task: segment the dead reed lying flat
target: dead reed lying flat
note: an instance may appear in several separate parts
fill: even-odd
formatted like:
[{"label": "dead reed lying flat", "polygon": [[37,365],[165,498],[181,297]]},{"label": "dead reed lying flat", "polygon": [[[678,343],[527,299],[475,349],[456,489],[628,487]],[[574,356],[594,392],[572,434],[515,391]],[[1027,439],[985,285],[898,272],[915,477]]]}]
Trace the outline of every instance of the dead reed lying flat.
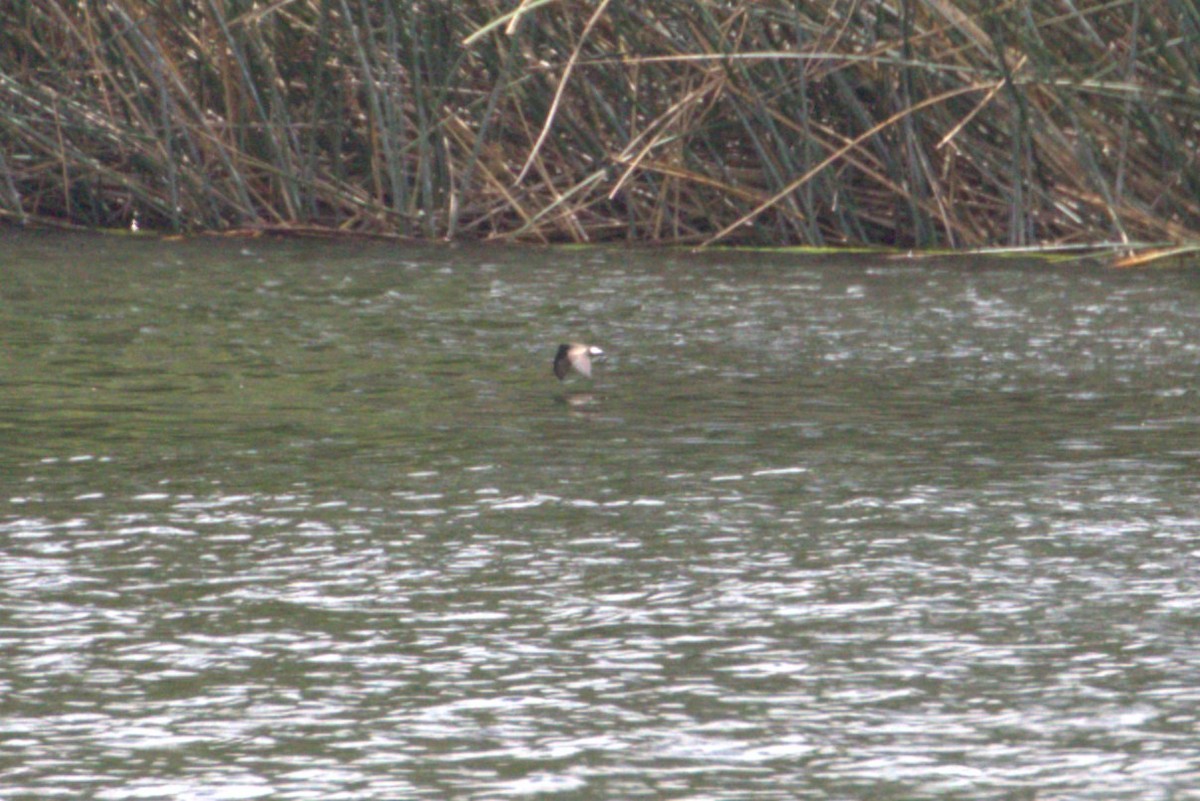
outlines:
[{"label": "dead reed lying flat", "polygon": [[144,226],[167,230],[314,229],[433,238],[787,244],[859,243],[927,247],[1182,243],[1200,240],[1200,13],[1190,0],[1021,0],[1006,4],[943,0],[750,0],[379,2],[371,0],[111,0],[105,3],[49,0],[0,5],[0,215],[11,220],[61,220],[89,226],[128,226],[136,214]]}]

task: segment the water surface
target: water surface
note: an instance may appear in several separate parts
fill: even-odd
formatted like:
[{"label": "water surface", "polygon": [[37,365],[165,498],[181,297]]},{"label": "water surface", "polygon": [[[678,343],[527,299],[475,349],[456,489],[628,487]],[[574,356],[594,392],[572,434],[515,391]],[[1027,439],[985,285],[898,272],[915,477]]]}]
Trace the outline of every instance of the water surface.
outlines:
[{"label": "water surface", "polygon": [[[817,259],[781,255],[205,240],[178,242],[3,232],[0,247],[0,796],[216,799],[580,798],[767,799],[822,798],[1200,799],[1200,563],[1196,367],[1200,346],[1200,281],[1194,273],[1129,273],[1011,261],[918,263],[876,255]],[[590,340],[609,351],[594,380],[558,384],[549,365],[559,340]]]}]

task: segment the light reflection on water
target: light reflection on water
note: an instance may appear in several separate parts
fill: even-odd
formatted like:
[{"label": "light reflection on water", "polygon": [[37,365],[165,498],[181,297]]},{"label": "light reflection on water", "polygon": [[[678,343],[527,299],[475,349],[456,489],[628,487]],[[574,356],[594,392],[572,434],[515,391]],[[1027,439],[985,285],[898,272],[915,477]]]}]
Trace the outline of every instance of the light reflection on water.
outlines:
[{"label": "light reflection on water", "polygon": [[[872,260],[823,266],[770,257],[461,250],[336,249],[292,244],[99,243],[89,272],[63,261],[61,240],[18,236],[0,325],[13,346],[0,390],[0,502],[0,737],[7,754],[0,785],[15,793],[124,798],[672,797],[677,798],[1192,798],[1200,781],[1196,549],[1196,283],[1189,275],[1130,275],[1015,265],[908,267]],[[600,340],[611,354],[580,404],[548,374],[554,343],[574,334]]]}]

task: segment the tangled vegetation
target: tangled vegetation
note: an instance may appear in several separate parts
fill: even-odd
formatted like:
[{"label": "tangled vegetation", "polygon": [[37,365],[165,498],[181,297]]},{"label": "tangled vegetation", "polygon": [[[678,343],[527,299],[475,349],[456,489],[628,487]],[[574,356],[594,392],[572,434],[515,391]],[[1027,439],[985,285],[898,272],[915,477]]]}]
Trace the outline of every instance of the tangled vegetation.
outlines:
[{"label": "tangled vegetation", "polygon": [[45,0],[0,5],[0,216],[12,220],[127,228],[136,217],[145,228],[169,231],[238,230],[322,231],[429,238],[594,242],[868,245],[952,247],[1101,244],[1154,247],[1200,240],[1200,7],[1189,0],[650,0],[646,2],[539,0]]}]

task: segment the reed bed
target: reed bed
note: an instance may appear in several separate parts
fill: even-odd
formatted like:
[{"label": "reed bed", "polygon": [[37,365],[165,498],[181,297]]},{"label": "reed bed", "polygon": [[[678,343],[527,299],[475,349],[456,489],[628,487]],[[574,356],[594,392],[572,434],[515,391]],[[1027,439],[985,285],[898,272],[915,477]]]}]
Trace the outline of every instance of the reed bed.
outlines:
[{"label": "reed bed", "polygon": [[241,0],[45,0],[0,5],[0,216],[9,220],[186,231],[268,230],[454,239],[780,245],[868,244],[907,247],[1168,246],[1200,240],[1200,10],[1191,0],[878,0],[652,0],[645,2],[542,0]]}]

